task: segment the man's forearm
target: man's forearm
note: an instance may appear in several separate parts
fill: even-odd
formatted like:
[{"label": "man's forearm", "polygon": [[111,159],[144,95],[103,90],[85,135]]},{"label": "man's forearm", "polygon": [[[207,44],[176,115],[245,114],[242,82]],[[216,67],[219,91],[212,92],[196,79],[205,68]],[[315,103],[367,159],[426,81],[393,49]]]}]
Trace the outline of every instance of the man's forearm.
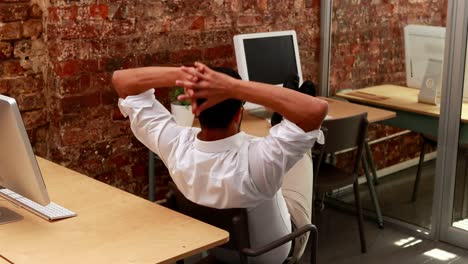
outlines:
[{"label": "man's forearm", "polygon": [[124,98],[130,95],[135,95],[143,92],[151,88],[171,87],[175,85],[175,81],[183,78],[184,74],[178,67],[145,67],[141,68],[138,68],[114,71],[112,78],[112,83],[120,98]]},{"label": "man's forearm", "polygon": [[326,101],[288,89],[266,84],[255,82],[248,82],[239,80],[233,82],[236,99],[244,100],[263,105],[281,114],[287,119],[296,124],[304,130],[309,131],[319,128],[328,111],[328,104]]}]

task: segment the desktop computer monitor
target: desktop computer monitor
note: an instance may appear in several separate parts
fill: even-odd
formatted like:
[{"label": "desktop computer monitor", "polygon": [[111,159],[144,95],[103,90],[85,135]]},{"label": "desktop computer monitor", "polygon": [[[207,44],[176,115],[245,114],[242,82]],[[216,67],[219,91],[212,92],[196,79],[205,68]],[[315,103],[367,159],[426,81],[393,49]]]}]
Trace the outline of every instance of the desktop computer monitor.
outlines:
[{"label": "desktop computer monitor", "polygon": [[[29,140],[16,102],[13,98],[2,95],[0,95],[0,187],[6,188],[31,200],[41,205],[46,205],[50,203],[49,196]],[[2,219],[2,215],[0,213],[0,223]]]},{"label": "desktop computer monitor", "polygon": [[[300,85],[303,81],[296,31],[283,31],[243,34],[234,36],[234,46],[238,70],[242,79],[266,83],[280,86],[292,75],[298,75]],[[261,106],[252,104],[247,104],[243,107],[247,109]]]},{"label": "desktop computer monitor", "polygon": [[[439,61],[443,62],[444,56],[445,34],[445,28],[441,27],[420,25],[407,25],[404,29],[405,55],[406,80],[408,87],[421,88],[426,71],[431,61]],[[440,72],[440,77],[441,79],[442,72]]]},{"label": "desktop computer monitor", "polygon": [[[442,80],[442,73],[445,48],[445,39],[446,31],[445,27],[441,27],[420,25],[407,25],[404,29],[405,53],[405,62],[407,86],[420,89],[427,89],[427,75],[436,77],[435,83],[439,85],[436,97],[440,97],[440,91]],[[465,64],[465,78],[463,92],[463,101],[468,103],[468,68]],[[468,51],[466,54],[465,63],[468,63]],[[442,65],[433,66],[434,62],[438,62]],[[437,74],[433,73],[437,69]]]}]

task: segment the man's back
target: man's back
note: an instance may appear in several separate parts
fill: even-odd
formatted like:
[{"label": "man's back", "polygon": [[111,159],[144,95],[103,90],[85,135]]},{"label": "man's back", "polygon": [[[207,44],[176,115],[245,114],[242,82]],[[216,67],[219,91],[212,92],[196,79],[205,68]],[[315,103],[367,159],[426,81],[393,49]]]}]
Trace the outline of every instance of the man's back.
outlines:
[{"label": "man's back", "polygon": [[[287,207],[295,206],[291,212],[299,212],[299,218],[292,216],[292,220],[295,226],[299,227],[310,221],[310,208],[291,194],[293,203],[289,202],[285,203],[286,189],[283,197],[280,189],[286,174],[299,160],[304,159],[304,153],[311,149],[316,140],[323,141],[323,135],[318,128],[326,114],[327,105],[325,101],[265,84],[236,80],[222,73],[218,73],[197,62],[193,68],[148,67],[118,71],[113,74],[113,83],[120,97],[119,106],[123,114],[130,117],[132,131],[139,140],[160,157],[168,168],[174,181],[185,196],[196,203],[217,208],[243,207],[249,210],[250,231],[252,246],[256,246],[256,241],[266,243],[291,231],[291,222]],[[160,88],[175,84],[186,88],[186,93],[178,98],[191,100],[194,110],[199,116],[202,130],[181,127],[177,125],[169,112],[155,99],[152,87]],[[282,114],[287,119],[270,129],[269,135],[263,138],[254,139],[238,131],[243,117],[241,103],[245,100],[264,105]],[[291,181],[288,191],[296,194],[296,187],[311,186],[311,172],[306,172]],[[264,254],[262,263],[276,263],[284,260],[289,250],[289,244],[269,254],[278,254],[271,258]],[[303,240],[295,242],[301,249],[307,240],[305,235]],[[311,200],[311,187],[305,196],[307,201]]]}]

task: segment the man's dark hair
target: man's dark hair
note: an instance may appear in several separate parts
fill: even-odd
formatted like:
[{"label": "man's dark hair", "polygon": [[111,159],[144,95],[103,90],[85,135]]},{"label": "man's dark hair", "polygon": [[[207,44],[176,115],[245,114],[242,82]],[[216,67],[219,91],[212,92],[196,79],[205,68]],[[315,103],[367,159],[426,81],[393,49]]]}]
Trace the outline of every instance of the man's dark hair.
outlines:
[{"label": "man's dark hair", "polygon": [[[227,99],[201,112],[198,118],[202,127],[211,128],[227,128],[232,121],[235,115],[241,107],[243,102],[241,100],[233,99]],[[229,68],[219,67],[215,67],[213,70],[230,76],[236,79],[241,79],[240,75],[234,70]],[[197,104],[201,104],[207,100],[202,98],[197,100]]]}]

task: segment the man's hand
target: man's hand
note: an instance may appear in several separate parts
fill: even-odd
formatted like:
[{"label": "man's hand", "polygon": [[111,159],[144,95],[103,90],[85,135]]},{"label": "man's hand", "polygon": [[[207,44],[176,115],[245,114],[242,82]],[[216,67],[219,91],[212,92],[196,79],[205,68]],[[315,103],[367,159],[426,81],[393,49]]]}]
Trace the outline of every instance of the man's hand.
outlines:
[{"label": "man's hand", "polygon": [[114,71],[112,78],[112,82],[115,89],[121,98],[141,93],[151,88],[156,88],[170,87],[174,86],[176,80],[181,80],[194,83],[199,81],[198,80],[197,76],[188,73],[181,70],[181,68],[175,67],[144,67],[140,68],[136,68]]},{"label": "man's hand", "polygon": [[[235,83],[235,79],[227,75],[214,71],[202,63],[196,62],[195,64],[195,68],[189,67],[183,67],[181,68],[184,73],[191,75],[191,77],[184,80],[177,80],[175,85],[184,86],[186,93],[178,97],[178,100],[192,100],[192,110],[195,115],[199,115],[202,111],[227,99],[235,97],[235,92],[232,88]],[[199,106],[195,100],[200,98],[203,98],[207,100]]]}]

